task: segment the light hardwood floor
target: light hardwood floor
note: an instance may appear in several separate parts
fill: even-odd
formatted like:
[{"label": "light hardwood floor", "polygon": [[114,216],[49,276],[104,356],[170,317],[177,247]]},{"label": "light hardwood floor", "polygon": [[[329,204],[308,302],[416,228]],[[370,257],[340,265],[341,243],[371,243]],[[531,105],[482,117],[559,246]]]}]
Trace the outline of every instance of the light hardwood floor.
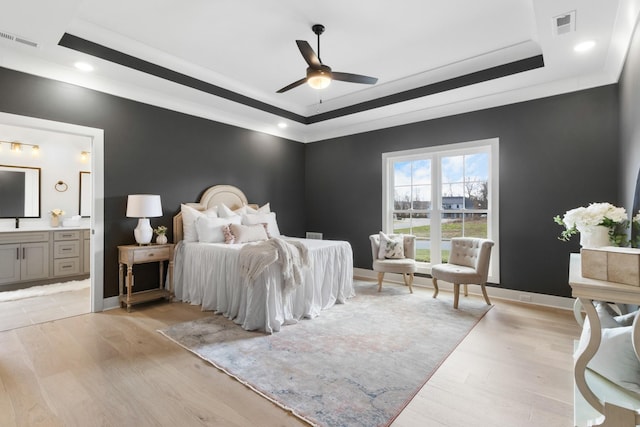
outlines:
[{"label": "light hardwood floor", "polygon": [[[84,315],[26,327],[0,333],[0,426],[302,426],[306,424],[165,338],[155,331],[168,325],[210,315],[193,306],[180,303],[152,303],[136,307],[131,313],[118,309],[102,313]],[[572,341],[578,337],[579,329],[570,312],[536,307],[494,299],[495,305],[446,360],[394,422],[393,427],[458,426],[560,426],[572,426]],[[418,287],[415,292],[432,292]]]},{"label": "light hardwood floor", "polygon": [[88,313],[91,311],[90,294],[89,288],[80,290],[64,292],[10,301],[0,302],[0,331],[3,331],[26,326],[52,321]]}]

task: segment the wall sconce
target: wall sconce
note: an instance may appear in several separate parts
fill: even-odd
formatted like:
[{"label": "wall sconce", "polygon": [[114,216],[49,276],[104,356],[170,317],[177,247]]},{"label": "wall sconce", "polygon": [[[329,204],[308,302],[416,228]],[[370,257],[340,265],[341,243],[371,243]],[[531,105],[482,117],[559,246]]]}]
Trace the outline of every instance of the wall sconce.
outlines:
[{"label": "wall sconce", "polygon": [[86,162],[87,161],[90,154],[90,152],[86,151],[82,151],[81,154],[81,160],[82,162]]},{"label": "wall sconce", "polygon": [[4,141],[0,141],[0,143],[5,143],[10,144],[10,150],[15,153],[19,153],[23,151],[22,150],[23,146],[31,147],[31,151],[33,155],[35,155],[39,154],[39,146],[37,145],[20,142],[14,141],[15,142]]}]

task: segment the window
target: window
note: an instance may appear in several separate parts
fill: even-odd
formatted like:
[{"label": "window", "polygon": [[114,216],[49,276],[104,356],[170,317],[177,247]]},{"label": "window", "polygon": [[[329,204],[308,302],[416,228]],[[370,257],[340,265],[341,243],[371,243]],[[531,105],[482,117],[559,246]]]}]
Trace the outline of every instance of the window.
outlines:
[{"label": "window", "polygon": [[418,272],[430,273],[430,265],[448,261],[451,237],[472,237],[491,238],[496,244],[492,251],[489,281],[499,284],[498,185],[498,138],[389,153],[383,153],[383,231],[390,233],[414,234],[417,238],[417,250]]}]

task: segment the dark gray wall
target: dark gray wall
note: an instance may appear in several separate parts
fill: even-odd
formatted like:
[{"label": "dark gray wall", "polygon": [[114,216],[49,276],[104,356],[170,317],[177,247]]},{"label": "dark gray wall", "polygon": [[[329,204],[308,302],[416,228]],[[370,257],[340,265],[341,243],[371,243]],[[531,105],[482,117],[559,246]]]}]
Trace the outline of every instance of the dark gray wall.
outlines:
[{"label": "dark gray wall", "polygon": [[594,89],[376,131],[313,143],[307,147],[306,166],[307,229],[325,233],[325,238],[347,239],[354,248],[354,267],[371,268],[371,256],[368,235],[379,231],[382,223],[382,153],[421,147],[498,137],[500,141],[500,206],[501,286],[506,288],[569,297],[568,274],[569,253],[579,251],[578,239],[567,244],[556,239],[562,228],[553,222],[552,217],[575,207],[598,201],[619,202],[617,173],[619,164],[618,111],[617,85],[611,85]]},{"label": "dark gray wall", "polygon": [[[624,203],[628,211],[632,210],[634,199],[635,188],[640,166],[640,81],[638,77],[640,73],[640,31],[636,28],[628,53],[625,65],[619,82],[620,98],[621,167],[620,182]],[[637,209],[632,215],[638,214]]]},{"label": "dark gray wall", "polygon": [[117,245],[131,243],[136,220],[124,218],[127,193],[153,193],[162,195],[164,217],[152,219],[152,225],[169,225],[181,202],[196,200],[208,186],[222,183],[236,185],[245,191],[250,201],[260,203],[271,202],[283,234],[302,235],[305,230],[324,232],[326,238],[346,239],[354,246],[355,267],[371,268],[368,234],[379,231],[381,224],[381,153],[391,151],[494,137],[500,138],[500,176],[501,287],[565,296],[570,293],[567,283],[568,253],[578,251],[578,242],[564,243],[555,239],[561,230],[550,218],[571,208],[594,201],[619,202],[616,176],[619,166],[617,85],[611,86],[320,142],[306,145],[178,113],[63,83],[0,68],[0,111],[105,129],[105,297],[117,295]]},{"label": "dark gray wall", "polygon": [[[72,85],[0,68],[0,111],[10,113],[104,129],[105,207],[105,253],[104,296],[108,297],[117,295],[118,280],[117,245],[133,243],[132,231],[138,221],[125,217],[127,195],[138,193],[161,194],[164,217],[151,219],[152,226],[168,225],[171,233],[172,216],[178,212],[181,202],[197,201],[204,190],[213,184],[229,184],[238,186],[245,192],[250,202],[262,204],[268,202],[277,213],[281,231],[287,235],[304,235],[304,162],[305,148],[303,144],[155,107]],[[157,267],[136,266],[137,283],[143,283],[146,276],[157,275]],[[157,283],[155,278],[146,283]]]}]

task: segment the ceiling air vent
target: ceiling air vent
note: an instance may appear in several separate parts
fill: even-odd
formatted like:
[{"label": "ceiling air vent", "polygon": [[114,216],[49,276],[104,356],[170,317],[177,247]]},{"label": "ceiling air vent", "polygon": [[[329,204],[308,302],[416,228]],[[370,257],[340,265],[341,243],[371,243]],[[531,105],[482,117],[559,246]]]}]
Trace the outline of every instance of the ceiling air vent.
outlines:
[{"label": "ceiling air vent", "polygon": [[3,39],[16,42],[16,43],[20,43],[25,45],[37,48],[38,47],[38,43],[32,41],[16,35],[3,31],[0,30],[0,39]]},{"label": "ceiling air vent", "polygon": [[558,36],[570,33],[575,31],[575,26],[576,10],[560,15],[553,18],[553,24],[552,26],[554,35]]}]

